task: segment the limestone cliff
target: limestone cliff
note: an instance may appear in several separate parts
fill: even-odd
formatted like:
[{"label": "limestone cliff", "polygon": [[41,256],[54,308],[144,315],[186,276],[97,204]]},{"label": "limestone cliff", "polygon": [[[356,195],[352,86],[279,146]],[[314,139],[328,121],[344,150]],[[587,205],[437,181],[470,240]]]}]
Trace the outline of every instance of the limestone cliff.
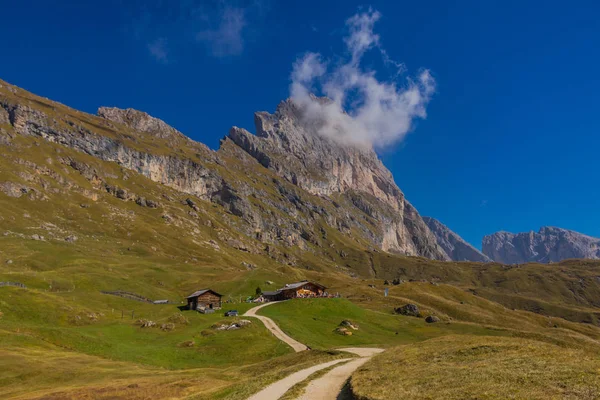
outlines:
[{"label": "limestone cliff", "polygon": [[[145,113],[131,109],[100,108],[97,116],[82,113],[7,84],[0,82],[0,129],[9,128],[9,133],[37,138],[71,148],[143,175],[153,181],[224,207],[223,221],[245,236],[247,241],[258,241],[263,244],[281,244],[288,247],[296,246],[305,251],[318,252],[334,244],[328,242],[325,227],[333,228],[349,238],[360,241],[362,247],[438,259],[448,259],[416,210],[406,199],[373,150],[336,144],[316,134],[303,124],[296,106],[290,101],[282,102],[274,115],[262,112],[256,114],[257,137],[235,126],[216,152],[188,138],[164,122]],[[266,177],[264,166],[282,179]],[[101,180],[90,174],[97,187]],[[229,214],[241,219],[230,219]]]},{"label": "limestone cliff", "polygon": [[438,259],[447,259],[445,253],[439,248],[434,237],[414,207],[405,199],[404,195],[395,183],[391,173],[384,166],[372,149],[340,144],[318,134],[303,118],[301,110],[291,99],[281,103],[274,114],[259,112],[255,114],[256,136],[238,127],[232,128],[228,137],[266,167],[273,170],[282,177],[312,194],[326,197],[338,192],[350,198],[353,205],[376,221],[378,226],[377,240],[383,250]]}]

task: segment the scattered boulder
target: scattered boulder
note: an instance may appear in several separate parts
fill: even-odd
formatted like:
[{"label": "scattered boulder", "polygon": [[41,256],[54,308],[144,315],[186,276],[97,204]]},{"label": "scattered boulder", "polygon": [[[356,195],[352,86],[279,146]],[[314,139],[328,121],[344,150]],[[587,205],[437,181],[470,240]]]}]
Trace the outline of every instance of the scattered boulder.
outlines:
[{"label": "scattered boulder", "polygon": [[150,208],[157,208],[159,205],[159,203],[155,201],[148,199],[146,199],[146,206]]},{"label": "scattered boulder", "polygon": [[156,325],[157,324],[153,321],[144,319],[141,319],[136,322],[143,328],[155,327]]},{"label": "scattered boulder", "polygon": [[70,235],[65,238],[65,241],[69,243],[73,243],[77,241],[78,239],[78,237],[74,235]]},{"label": "scattered boulder", "polygon": [[349,320],[343,320],[339,325],[339,327],[348,328],[352,329],[353,330],[358,330],[359,328],[358,324],[356,324]]},{"label": "scattered boulder", "polygon": [[395,313],[402,315],[418,317],[422,317],[421,316],[418,306],[414,304],[409,303],[401,307],[395,308]]},{"label": "scattered boulder", "polygon": [[100,314],[99,314],[91,312],[92,313],[88,313],[87,316],[90,320],[94,321],[98,320],[98,318],[102,315]]},{"label": "scattered boulder", "polygon": [[218,323],[210,327],[214,330],[219,331],[225,331],[236,330],[247,326],[253,323],[249,320],[240,320],[230,323]]},{"label": "scattered boulder", "polygon": [[188,198],[185,201],[186,204],[195,211],[198,212],[199,210],[198,206],[195,203],[192,199]]},{"label": "scattered boulder", "polygon": [[255,265],[251,263],[245,262],[241,262],[241,265],[245,267],[245,268],[249,270],[253,270],[256,269],[256,265]]},{"label": "scattered boulder", "polygon": [[0,192],[2,192],[8,196],[18,198],[24,195],[29,193],[32,189],[27,187],[16,184],[12,182],[2,182],[0,185]]},{"label": "scattered boulder", "polygon": [[436,316],[429,316],[424,320],[428,323],[435,323],[440,322],[440,318]]},{"label": "scattered boulder", "polygon": [[229,246],[234,248],[235,249],[243,251],[249,251],[249,250],[245,243],[238,239],[232,238],[230,238],[226,241]]},{"label": "scattered boulder", "polygon": [[187,340],[189,341],[185,341],[179,344],[178,347],[193,347],[195,344],[196,343],[192,340]]},{"label": "scattered boulder", "polygon": [[31,237],[32,240],[41,241],[45,241],[45,238],[42,236],[37,234],[33,234]]},{"label": "scattered boulder", "polygon": [[147,202],[145,198],[143,197],[137,197],[135,200],[136,204],[142,207],[146,207],[147,206]]},{"label": "scattered boulder", "polygon": [[354,334],[346,328],[342,327],[339,327],[335,329],[335,333],[339,334],[343,336],[351,336]]},{"label": "scattered boulder", "polygon": [[173,323],[164,323],[166,324],[161,324],[160,329],[164,331],[171,331],[175,329],[175,324]]},{"label": "scattered boulder", "polygon": [[129,193],[124,189],[120,188],[118,188],[115,193],[116,197],[123,200],[127,200],[131,197]]}]

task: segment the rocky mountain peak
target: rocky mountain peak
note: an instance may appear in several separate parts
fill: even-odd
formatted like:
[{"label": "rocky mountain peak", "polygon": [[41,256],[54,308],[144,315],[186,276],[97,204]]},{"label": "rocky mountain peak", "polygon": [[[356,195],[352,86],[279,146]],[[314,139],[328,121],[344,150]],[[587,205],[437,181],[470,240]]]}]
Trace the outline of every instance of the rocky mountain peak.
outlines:
[{"label": "rocky mountain peak", "polygon": [[531,231],[516,234],[502,231],[484,237],[482,247],[484,254],[496,261],[509,264],[532,262],[556,262],[571,258],[579,258],[596,259],[600,258],[600,239],[562,228],[554,227],[541,227],[538,232]]},{"label": "rocky mountain peak", "polygon": [[441,222],[431,217],[423,217],[423,219],[436,238],[439,245],[453,261],[463,261],[486,262],[492,261],[488,257],[467,242]]},{"label": "rocky mountain peak", "polygon": [[[324,196],[349,190],[356,190],[367,193],[384,200],[394,207],[398,208],[398,200],[402,200],[403,195],[394,182],[392,175],[384,166],[372,148],[359,147],[352,145],[344,145],[318,133],[315,125],[303,118],[303,110],[290,99],[279,104],[274,115],[264,111],[255,113],[256,136],[245,130],[235,127],[230,132],[229,137],[241,147],[249,149],[265,166],[276,170],[288,180],[314,194]],[[328,99],[318,98],[318,101],[328,101]]]},{"label": "rocky mountain peak", "polygon": [[162,139],[171,139],[175,138],[184,139],[188,138],[180,132],[163,121],[157,118],[151,116],[147,113],[130,108],[126,109],[121,109],[114,107],[100,107],[98,110],[98,116],[113,122],[127,126],[134,130],[151,134]]},{"label": "rocky mountain peak", "polygon": [[[372,148],[352,145],[346,145],[318,133],[318,123],[304,118],[304,110],[292,100],[289,99],[280,103],[274,113],[262,112],[255,113],[256,136],[243,128],[233,127],[227,137],[248,153],[264,166],[274,171],[288,181],[315,195],[329,197],[334,194],[342,194],[349,198],[352,204],[373,219],[377,220],[380,228],[379,239],[384,250],[439,259],[448,259],[414,207],[404,199],[404,195],[394,181],[392,174],[382,163]],[[315,98],[316,101],[328,101],[328,99]]]}]

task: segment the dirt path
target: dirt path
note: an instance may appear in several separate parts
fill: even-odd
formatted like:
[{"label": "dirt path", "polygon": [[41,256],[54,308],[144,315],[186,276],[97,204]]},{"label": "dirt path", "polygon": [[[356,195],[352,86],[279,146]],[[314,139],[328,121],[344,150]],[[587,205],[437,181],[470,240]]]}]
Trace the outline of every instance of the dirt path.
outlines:
[{"label": "dirt path", "polygon": [[297,352],[308,350],[307,346],[295,340],[287,335],[278,327],[273,320],[267,317],[258,315],[255,312],[267,306],[278,303],[279,302],[269,302],[250,309],[242,316],[250,317],[254,317],[260,319],[267,329],[273,333],[276,337],[290,346]]},{"label": "dirt path", "polygon": [[[277,400],[296,384],[301,382],[316,372],[343,362],[350,361],[345,364],[334,368],[321,377],[310,382],[304,393],[298,400],[337,400],[345,384],[353,372],[365,363],[373,356],[383,351],[383,349],[373,348],[343,348],[339,350],[359,355],[358,359],[340,359],[316,365],[294,373],[274,383],[252,396],[247,400]],[[244,316],[258,318],[276,337],[289,345],[297,352],[308,350],[307,346],[286,335],[270,318],[258,315],[255,311],[278,302],[270,302],[253,308],[247,311]]]},{"label": "dirt path", "polygon": [[383,351],[382,349],[372,348],[344,348],[338,350],[354,353],[361,357],[331,370],[321,377],[310,382],[306,388],[303,395],[296,400],[337,400],[345,384],[355,370],[367,362],[373,356]]},{"label": "dirt path", "polygon": [[247,399],[249,400],[276,400],[283,396],[286,392],[296,384],[308,378],[312,374],[318,371],[339,363],[350,360],[351,359],[340,359],[320,364],[314,366],[294,373],[285,378],[278,381],[268,386],[264,389]]}]

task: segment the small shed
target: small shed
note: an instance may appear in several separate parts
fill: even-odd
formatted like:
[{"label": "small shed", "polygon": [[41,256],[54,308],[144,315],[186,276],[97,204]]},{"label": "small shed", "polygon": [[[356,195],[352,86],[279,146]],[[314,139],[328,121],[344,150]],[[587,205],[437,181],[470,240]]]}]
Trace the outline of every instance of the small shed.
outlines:
[{"label": "small shed", "polygon": [[200,308],[216,309],[220,309],[222,304],[222,295],[210,289],[203,289],[193,293],[187,297],[188,309],[192,310],[196,310]]}]

